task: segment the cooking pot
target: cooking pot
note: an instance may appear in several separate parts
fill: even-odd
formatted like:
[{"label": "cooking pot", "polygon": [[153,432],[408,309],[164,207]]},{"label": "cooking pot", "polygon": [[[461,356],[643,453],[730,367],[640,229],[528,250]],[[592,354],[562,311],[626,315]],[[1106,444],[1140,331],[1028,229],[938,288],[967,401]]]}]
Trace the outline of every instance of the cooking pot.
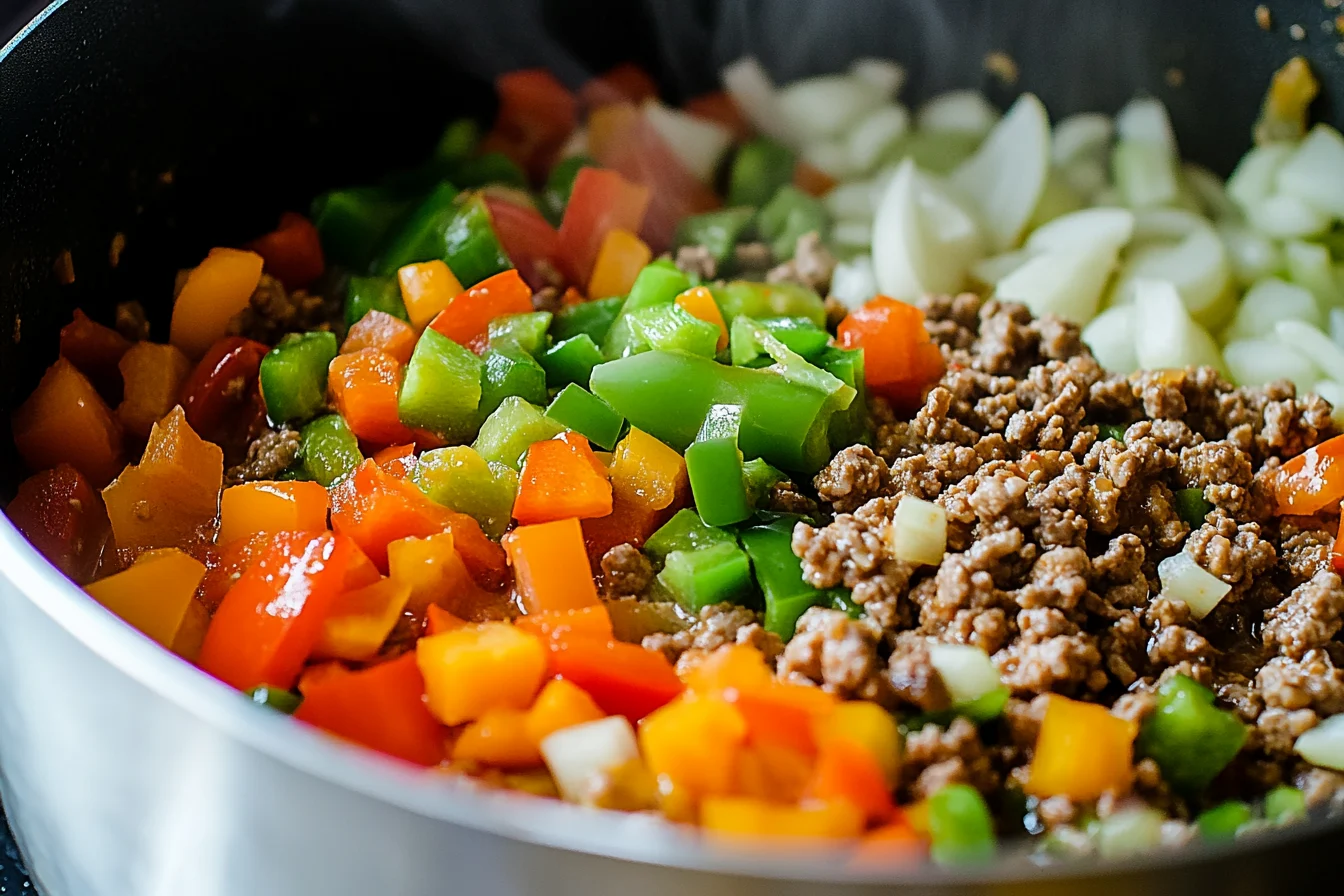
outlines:
[{"label": "cooking pot", "polygon": [[[1310,56],[1330,95],[1344,96],[1344,63],[1328,2],[1268,2],[1271,28],[1262,28],[1251,0],[865,0],[645,0],[492,0],[488,3],[417,0],[60,0],[0,51],[0,403],[11,409],[56,354],[57,332],[76,306],[105,317],[119,300],[140,299],[164,327],[174,270],[197,261],[208,247],[261,233],[322,188],[368,180],[383,169],[420,158],[448,117],[491,112],[490,78],[509,68],[546,64],[571,84],[626,58],[644,63],[674,100],[712,87],[719,65],[754,52],[780,80],[833,70],[865,54],[898,59],[909,66],[908,100],[953,87],[980,87],[1002,102],[1021,89],[1038,92],[1055,115],[1086,109],[1115,110],[1135,92],[1150,91],[1168,102],[1185,155],[1226,171],[1245,148],[1268,76],[1294,52]],[[821,853],[744,854],[714,849],[654,819],[584,810],[415,771],[258,708],[119,622],[48,565],[6,521],[0,521],[0,793],[38,886],[49,896],[222,896],[226,894],[554,894],[558,896],[717,894],[1033,893],[1271,893],[1306,887],[1336,874],[1344,827],[1329,819],[1223,846],[1204,846],[1108,864],[1035,865],[1022,854],[970,869],[860,869]],[[986,52],[1007,52],[1020,74],[1011,85],[985,72]],[[10,491],[21,474],[6,432],[0,436],[1,484]],[[74,283],[59,284],[52,264],[68,252]],[[115,264],[108,249],[119,233],[126,247]],[[1327,97],[1320,114],[1342,124]]]}]

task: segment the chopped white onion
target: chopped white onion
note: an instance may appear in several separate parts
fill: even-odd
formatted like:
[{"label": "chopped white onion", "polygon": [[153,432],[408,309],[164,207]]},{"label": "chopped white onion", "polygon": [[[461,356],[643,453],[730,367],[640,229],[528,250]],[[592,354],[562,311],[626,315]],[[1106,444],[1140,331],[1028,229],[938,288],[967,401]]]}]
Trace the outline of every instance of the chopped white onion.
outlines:
[{"label": "chopped white onion", "polygon": [[1331,419],[1339,426],[1344,426],[1344,383],[1331,380],[1321,380],[1314,384],[1311,390],[1323,398],[1331,404]]},{"label": "chopped white onion", "polygon": [[1147,245],[1131,252],[1115,290],[1115,302],[1127,303],[1135,283],[1141,280],[1162,280],[1174,285],[1191,315],[1203,319],[1208,317],[1228,288],[1230,272],[1225,250],[1221,241],[1211,229],[1204,227],[1192,233],[1180,242],[1173,245]]},{"label": "chopped white onion", "polygon": [[560,150],[560,158],[566,158],[589,154],[588,135],[587,128],[582,126],[575,129]]},{"label": "chopped white onion", "polygon": [[973,280],[987,287],[991,287],[1028,262],[1035,254],[1025,249],[1012,251],[978,260],[971,268],[969,273]]},{"label": "chopped white onion", "polygon": [[1178,197],[1179,187],[1174,158],[1160,144],[1138,140],[1121,140],[1116,145],[1111,158],[1112,175],[1118,195],[1124,204],[1132,208],[1152,207],[1173,204]]},{"label": "chopped white onion", "polygon": [[999,113],[988,101],[980,91],[967,89],[950,91],[933,97],[920,108],[917,115],[917,126],[921,131],[948,132],[983,136],[991,130],[999,119]]},{"label": "chopped white onion", "polygon": [[1217,345],[1207,331],[1193,320],[1175,287],[1169,282],[1157,280],[1140,280],[1134,283],[1133,291],[1136,323],[1141,322],[1135,329],[1135,348],[1138,367],[1150,369],[1182,368],[1189,366],[1208,366],[1223,370],[1223,363]]},{"label": "chopped white onion", "polygon": [[877,294],[878,288],[870,255],[859,255],[847,261],[838,263],[832,275],[831,294],[852,310],[859,308]]},{"label": "chopped white onion", "polygon": [[1290,320],[1281,320],[1275,326],[1275,334],[1278,340],[1287,345],[1292,346],[1314,362],[1324,373],[1326,378],[1344,382],[1344,350],[1319,329],[1302,321]]},{"label": "chopped white onion", "polygon": [[1210,222],[1197,213],[1182,208],[1147,208],[1134,210],[1133,243],[1138,244],[1153,242],[1179,242],[1197,231],[1208,231]]},{"label": "chopped white onion", "polygon": [[1194,619],[1202,619],[1230,592],[1231,586],[1198,565],[1188,553],[1181,551],[1161,561],[1158,565],[1158,572],[1162,594],[1168,598],[1184,602],[1189,608]]},{"label": "chopped white onion", "polygon": [[850,74],[878,89],[886,99],[891,100],[897,96],[906,79],[906,69],[901,65],[891,60],[869,57],[855,60],[849,67]]},{"label": "chopped white onion", "polygon": [[1225,182],[1210,170],[1199,164],[1188,162],[1182,165],[1181,174],[1183,181],[1198,200],[1202,213],[1215,220],[1239,220],[1242,215],[1240,208],[1227,195]]},{"label": "chopped white onion", "polygon": [[796,146],[799,142],[791,130],[788,119],[780,105],[777,89],[768,74],[754,57],[746,56],[725,67],[720,73],[722,84],[747,119],[763,134]]},{"label": "chopped white onion", "polygon": [[1242,157],[1226,184],[1226,193],[1245,213],[1275,192],[1278,170],[1293,153],[1293,144],[1273,143],[1255,147]]},{"label": "chopped white onion", "polygon": [[692,173],[704,183],[711,180],[720,161],[733,141],[733,134],[722,125],[666,106],[655,100],[649,100],[643,107],[645,118]]},{"label": "chopped white onion", "polygon": [[854,181],[839,184],[827,193],[822,201],[833,218],[839,221],[852,220],[871,222],[876,208],[876,201],[880,194],[874,183],[866,181]]},{"label": "chopped white onion", "polygon": [[780,107],[791,130],[804,143],[820,139],[835,138],[846,132],[887,99],[884,92],[866,80],[847,74],[830,74],[798,80],[779,90],[777,95]]},{"label": "chopped white onion", "polygon": [[1163,829],[1166,822],[1166,814],[1147,806],[1121,809],[1108,816],[1097,824],[1093,837],[1098,855],[1105,860],[1146,853],[1158,847],[1163,842]]},{"label": "chopped white onion", "polygon": [[1027,233],[1061,217],[1083,209],[1087,206],[1086,197],[1074,189],[1060,169],[1052,167],[1048,172],[1044,189],[1027,225]]},{"label": "chopped white onion", "polygon": [[1145,143],[1159,147],[1174,160],[1178,155],[1178,148],[1169,115],[1164,104],[1156,97],[1137,97],[1126,104],[1117,114],[1115,120],[1115,130],[1119,140]]},{"label": "chopped white onion", "polygon": [[823,139],[808,144],[802,149],[801,156],[805,161],[837,180],[846,180],[859,173],[852,160],[846,145],[840,140]]},{"label": "chopped white onion", "polygon": [[1292,239],[1312,236],[1321,233],[1329,227],[1330,219],[1297,196],[1286,193],[1275,193],[1248,208],[1246,213],[1248,222],[1252,228],[1271,238]]},{"label": "chopped white onion", "polygon": [[1333,308],[1329,310],[1328,323],[1329,336],[1338,344],[1344,347],[1344,309]]},{"label": "chopped white onion", "polygon": [[1067,164],[1059,169],[1063,177],[1076,192],[1087,198],[1095,205],[1119,205],[1118,200],[1113,202],[1103,201],[1108,198],[1106,191],[1110,190],[1109,181],[1109,163],[1100,159],[1084,159]]},{"label": "chopped white onion", "polygon": [[1055,125],[1052,146],[1052,158],[1056,165],[1065,166],[1083,159],[1104,155],[1108,149],[1114,132],[1114,125],[1110,117],[1100,113],[1079,113],[1064,118]]},{"label": "chopped white onion", "polygon": [[1103,311],[1084,328],[1081,335],[1092,351],[1098,362],[1106,369],[1116,373],[1128,374],[1139,368],[1136,350],[1136,310],[1134,305],[1111,307]]},{"label": "chopped white onion", "polygon": [[1277,243],[1239,224],[1222,224],[1217,230],[1224,244],[1234,276],[1244,286],[1274,274],[1283,267],[1283,255]]},{"label": "chopped white onion", "polygon": [[1344,304],[1340,279],[1336,273],[1329,250],[1320,244],[1289,239],[1283,246],[1283,259],[1289,279],[1309,290],[1324,308]]},{"label": "chopped white onion", "polygon": [[1344,714],[1328,717],[1315,726],[1298,737],[1294,745],[1294,750],[1307,761],[1315,766],[1344,771]]},{"label": "chopped white onion", "polygon": [[1279,169],[1277,175],[1278,190],[1298,197],[1320,213],[1334,219],[1344,218],[1344,138],[1338,130],[1325,123],[1319,123],[1313,127],[1306,137]]},{"label": "chopped white onion", "polygon": [[873,110],[849,132],[845,142],[851,163],[856,170],[863,172],[871,171],[893,147],[904,138],[909,129],[909,113],[904,106],[889,104]]},{"label": "chopped white onion", "polygon": [[982,255],[982,241],[976,220],[951,197],[943,187],[919,170],[908,158],[900,167],[884,193],[874,220],[873,247],[874,267],[878,288],[883,293],[897,299],[913,300],[927,293],[952,292],[962,287],[970,265]]},{"label": "chopped white onion", "polygon": [[1228,342],[1223,349],[1223,356],[1233,383],[1239,386],[1258,386],[1284,379],[1291,381],[1302,394],[1309,391],[1320,378],[1321,372],[1313,362],[1296,348],[1275,340],[1247,338]]},{"label": "chopped white onion", "polygon": [[1032,232],[1025,245],[1028,250],[1034,252],[1044,252],[1062,250],[1087,250],[1095,248],[1108,248],[1118,251],[1128,244],[1134,233],[1136,216],[1131,210],[1120,208],[1094,208],[1074,212],[1056,219]]},{"label": "chopped white onion", "polygon": [[640,757],[635,733],[629,721],[623,716],[611,716],[599,720],[561,729],[542,739],[540,751],[562,797],[570,802],[583,802],[589,797],[592,781],[597,776]]},{"label": "chopped white onion", "polygon": [[1021,95],[972,156],[960,165],[950,177],[951,184],[969,201],[976,204],[991,249],[1001,251],[1015,246],[1043,193],[1049,166],[1050,127],[1046,110],[1038,98],[1028,93]]},{"label": "chopped white onion", "polygon": [[1256,282],[1244,295],[1231,324],[1224,333],[1224,339],[1262,339],[1271,334],[1277,322],[1284,319],[1301,320],[1319,328],[1323,320],[1317,301],[1307,289],[1271,276]]},{"label": "chopped white onion", "polygon": [[835,245],[850,249],[866,249],[872,246],[873,227],[869,222],[851,220],[836,222],[831,231],[831,240]]},{"label": "chopped white onion", "polygon": [[1088,250],[1066,249],[1047,252],[1031,259],[995,284],[995,298],[1023,302],[1037,318],[1050,313],[1081,325],[1091,320],[1096,315],[1102,294],[1114,268],[1117,256],[1116,250],[1108,246]]},{"label": "chopped white onion", "polygon": [[929,661],[939,675],[954,705],[971,702],[1002,687],[999,673],[989,655],[981,648],[969,645],[945,643],[931,643],[928,647]]},{"label": "chopped white onion", "polygon": [[938,565],[942,560],[946,550],[946,512],[940,505],[906,494],[899,502],[888,530],[889,544],[893,554],[897,559],[905,562],[928,565]]}]

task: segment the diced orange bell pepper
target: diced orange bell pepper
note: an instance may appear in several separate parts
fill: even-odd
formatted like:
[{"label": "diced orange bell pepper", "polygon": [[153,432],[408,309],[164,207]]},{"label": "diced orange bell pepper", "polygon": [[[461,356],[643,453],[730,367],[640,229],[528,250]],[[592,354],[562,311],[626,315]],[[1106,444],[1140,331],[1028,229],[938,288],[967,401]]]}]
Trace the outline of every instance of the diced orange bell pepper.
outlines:
[{"label": "diced orange bell pepper", "polygon": [[679,509],[689,502],[690,491],[684,459],[673,449],[643,431],[633,428],[617,446],[608,469],[613,492],[613,509],[610,515],[583,521],[582,525],[590,562],[595,569],[604,553],[612,547],[627,542],[639,547]]},{"label": "diced orange bell pepper", "polygon": [[744,142],[751,138],[754,130],[730,95],[720,90],[694,97],[687,101],[682,108],[688,114],[722,125],[730,130],[738,142]]},{"label": "diced orange bell pepper", "polygon": [[176,637],[168,649],[194,664],[198,662],[205,635],[211,620],[210,611],[199,598],[194,598],[189,603]]},{"label": "diced orange bell pepper", "polygon": [[532,312],[532,292],[515,268],[494,275],[457,294],[428,326],[480,355],[488,348],[488,326],[491,320],[508,315]]},{"label": "diced orange bell pepper", "polygon": [[[76,309],[71,322],[60,330],[60,356],[67,359],[101,388],[115,385],[118,378],[118,365],[124,354],[132,347],[132,343],[116,330],[91,320],[80,309]],[[108,389],[109,393],[115,393],[116,389]]]},{"label": "diced orange bell pepper", "polygon": [[343,589],[350,561],[351,541],[330,533],[280,533],[271,538],[259,555],[227,593],[215,613],[202,648],[199,665],[205,671],[241,690],[263,684],[291,688],[320,638],[324,624]]},{"label": "diced orange bell pepper", "polygon": [[419,639],[416,649],[417,662],[425,681],[426,700],[431,713],[445,725],[456,725],[477,719],[492,709],[524,710],[530,706],[542,682],[546,669],[546,651],[538,639],[505,623],[493,621]]},{"label": "diced orange bell pepper", "polygon": [[172,648],[186,620],[198,586],[206,571],[203,563],[177,549],[171,548],[144,553],[126,570],[89,584],[85,590],[97,601],[159,644]]},{"label": "diced orange bell pepper", "polygon": [[431,603],[425,609],[424,636],[431,636],[465,627],[469,623],[436,604]]},{"label": "diced orange bell pepper", "polygon": [[578,173],[560,226],[557,247],[557,263],[571,282],[585,284],[589,282],[597,256],[608,231],[617,228],[634,233],[639,233],[650,202],[650,191],[645,187],[628,181],[617,172],[596,168],[582,168]]},{"label": "diced orange bell pepper", "polygon": [[408,653],[394,660],[357,671],[349,671],[334,663],[319,667],[304,675],[300,688],[304,698],[295,717],[339,736],[412,763],[427,766],[437,765],[444,757],[444,732],[425,707],[423,698],[425,687],[414,654]]},{"label": "diced orange bell pepper", "polygon": [[119,367],[123,383],[123,400],[117,408],[117,414],[126,432],[140,439],[146,439],[153,425],[170,411],[177,402],[183,384],[191,371],[191,362],[181,350],[174,346],[140,342],[130,347],[121,358]]},{"label": "diced orange bell pepper", "polygon": [[344,354],[354,353],[366,348],[377,349],[396,359],[402,365],[408,364],[417,339],[415,330],[405,321],[383,311],[371,310],[350,328],[340,351]]},{"label": "diced orange bell pepper", "polygon": [[468,724],[454,744],[453,757],[455,761],[473,761],[496,768],[517,769],[535,768],[542,764],[542,758],[536,742],[527,732],[527,713],[516,709],[499,708],[486,711],[480,718]]},{"label": "diced orange bell pepper", "polygon": [[738,755],[746,740],[746,723],[735,707],[721,700],[710,698],[680,698],[651,713],[640,724],[638,734],[641,753],[653,775],[667,778],[675,786],[684,789],[699,799],[714,796],[725,796],[736,792]]},{"label": "diced orange bell pepper", "polygon": [[899,778],[902,754],[902,738],[895,718],[878,704],[868,701],[855,700],[838,703],[830,713],[818,721],[815,738],[823,748],[833,740],[844,740],[865,749],[881,768],[889,785],[894,786]]},{"label": "diced orange bell pepper", "polygon": [[845,800],[861,809],[869,823],[882,823],[890,816],[894,808],[888,782],[883,769],[866,749],[846,739],[836,738],[821,746],[814,772],[807,791],[808,797],[825,802]]},{"label": "diced orange bell pepper", "polygon": [[635,234],[620,228],[612,228],[605,236],[595,259],[593,271],[588,284],[587,294],[594,297],[624,296],[628,294],[640,270],[649,263],[652,253],[648,246]]},{"label": "diced orange bell pepper", "polygon": [[246,248],[261,255],[264,260],[264,270],[282,282],[286,289],[294,290],[309,286],[321,276],[326,268],[319,234],[315,226],[303,215],[286,211],[281,217],[277,229],[247,244]]},{"label": "diced orange bell pepper", "polygon": [[515,625],[544,639],[554,637],[576,638],[580,637],[597,639],[604,642],[614,639],[612,619],[605,605],[597,604],[576,609],[544,612],[521,616],[515,621]]},{"label": "diced orange bell pepper", "polygon": [[345,591],[351,591],[366,587],[379,581],[382,577],[381,573],[366,554],[352,543],[350,547],[350,558],[343,585]]},{"label": "diced orange bell pepper", "polygon": [[723,351],[729,345],[729,333],[721,312],[709,289],[703,286],[695,286],[676,297],[676,304],[697,319],[713,324],[718,327],[720,334],[716,347],[716,351]]},{"label": "diced orange bell pepper", "polygon": [[519,488],[512,512],[514,519],[524,526],[571,518],[584,519],[604,516],[612,513],[612,487],[605,468],[595,456],[586,438],[574,432],[566,432],[556,438],[535,443],[529,448],[519,479]]},{"label": "diced orange bell pepper", "polygon": [[462,284],[443,260],[433,260],[426,262],[407,265],[398,270],[398,277],[401,294],[411,325],[417,330],[423,330],[462,290]]},{"label": "diced orange bell pepper", "polygon": [[1312,515],[1339,501],[1344,495],[1344,436],[1335,436],[1284,462],[1273,477],[1277,514]]},{"label": "diced orange bell pepper", "polygon": [[838,181],[828,173],[812,165],[805,161],[799,160],[795,167],[793,181],[794,186],[806,193],[817,198],[823,197],[836,187]]},{"label": "diced orange bell pepper", "polygon": [[216,247],[188,276],[175,301],[170,326],[170,342],[192,358],[199,358],[218,340],[226,335],[230,320],[247,306],[260,280],[264,263],[263,257],[255,252]]},{"label": "diced orange bell pepper", "polygon": [[904,817],[899,818],[865,834],[852,857],[853,864],[866,868],[899,865],[912,865],[922,862],[927,856],[928,840],[920,835]]},{"label": "diced orange bell pepper", "polygon": [[1041,725],[1025,789],[1029,794],[1043,798],[1059,795],[1078,801],[1095,800],[1108,791],[1124,792],[1129,786],[1133,776],[1132,749],[1137,730],[1134,722],[1112,715],[1105,706],[1073,700],[1057,695],[1050,695]]},{"label": "diced orange bell pepper", "polygon": [[398,411],[398,399],[403,367],[391,356],[373,348],[367,348],[353,353],[338,355],[329,365],[328,392],[337,411],[343,416],[352,432],[362,441],[382,445],[412,441],[415,435],[401,422]]},{"label": "diced orange bell pepper", "polygon": [[386,578],[357,589],[344,591],[335,601],[323,625],[321,635],[313,652],[314,657],[346,660],[358,662],[370,660],[377,654],[400,618],[410,596],[410,586],[394,579]]},{"label": "diced orange bell pepper", "polygon": [[844,801],[796,806],[781,805],[761,799],[720,796],[706,799],[701,806],[701,824],[708,833],[736,838],[840,840],[854,838],[862,833],[864,826],[863,811]]},{"label": "diced orange bell pepper", "polygon": [[503,544],[514,570],[515,586],[527,614],[569,610],[600,604],[584,550],[582,530],[577,520],[567,519],[552,522],[518,527],[504,537]]},{"label": "diced orange bell pepper", "polygon": [[[378,466],[389,472],[394,472],[391,468],[398,461],[407,457],[414,457],[415,449],[414,443],[397,445],[390,445],[375,452],[371,457]],[[404,478],[403,475],[396,478]]]},{"label": "diced orange bell pepper", "polygon": [[616,641],[605,642],[579,635],[569,636],[554,634],[544,645],[550,650],[550,672],[557,677],[570,681],[588,693],[607,715],[624,715],[633,723],[672,701],[684,690],[672,666],[661,652],[648,651],[639,645]]},{"label": "diced orange bell pepper", "polygon": [[537,747],[548,736],[557,731],[603,718],[605,714],[584,690],[568,680],[552,680],[545,685],[526,715],[525,728],[528,737]]},{"label": "diced orange bell pepper", "polygon": [[1344,525],[1340,525],[1337,530],[1336,538],[1332,545],[1331,552],[1331,564],[1336,572],[1344,572]]},{"label": "diced orange bell pepper", "polygon": [[21,483],[14,498],[4,510],[14,525],[49,561],[75,582],[84,583],[92,577],[108,533],[108,522],[101,499],[81,474],[68,464],[61,464],[51,469],[40,472]]},{"label": "diced orange bell pepper", "polygon": [[736,771],[737,792],[743,796],[766,799],[776,802],[793,803],[802,799],[813,773],[815,757],[782,743],[774,742],[753,742],[749,732],[748,741],[738,752]]},{"label": "diced orange bell pepper", "polygon": [[197,592],[198,599],[212,613],[241,576],[261,555],[278,533],[252,535],[218,546],[215,562],[207,564],[207,572]]},{"label": "diced orange bell pepper", "polygon": [[415,614],[422,614],[428,606],[436,604],[449,610],[468,605],[476,598],[478,589],[461,557],[455,549],[455,539],[450,531],[420,538],[410,537],[391,542],[387,548],[389,576],[409,587],[408,609]]},{"label": "diced orange bell pepper", "polygon": [[219,544],[228,544],[255,533],[293,530],[316,531],[326,530],[329,499],[327,491],[319,483],[302,481],[254,481],[224,488],[220,502]]},{"label": "diced orange bell pepper", "polygon": [[45,373],[32,395],[15,410],[12,419],[12,431],[19,454],[30,469],[41,470],[67,463],[84,475],[95,488],[100,488],[118,474],[124,463],[121,425],[89,380],[64,358],[59,358]]},{"label": "diced orange bell pepper", "polygon": [[223,455],[219,446],[203,440],[192,430],[179,405],[153,427],[140,463],[126,468],[102,493],[118,548],[138,550],[161,547],[187,547],[196,543],[213,541],[218,525],[217,512],[223,483]]},{"label": "diced orange bell pepper", "polygon": [[885,296],[877,296],[845,318],[838,327],[837,336],[842,349],[864,348],[865,380],[870,390],[887,398],[901,411],[912,411],[922,404],[926,392],[942,375],[945,366],[940,349],[932,340],[924,326],[924,314],[916,307]]}]

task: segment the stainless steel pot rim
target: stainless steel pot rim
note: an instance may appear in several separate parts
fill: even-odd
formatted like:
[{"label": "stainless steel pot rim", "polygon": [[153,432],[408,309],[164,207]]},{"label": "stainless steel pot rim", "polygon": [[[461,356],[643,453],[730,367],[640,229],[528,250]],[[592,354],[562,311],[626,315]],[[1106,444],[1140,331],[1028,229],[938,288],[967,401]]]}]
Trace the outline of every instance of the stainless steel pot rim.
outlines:
[{"label": "stainless steel pot rim", "polygon": [[[1204,844],[1104,863],[1061,863],[1041,866],[1020,855],[975,868],[945,869],[930,864],[905,868],[856,867],[835,854],[716,849],[688,831],[647,816],[593,810],[516,793],[486,789],[449,775],[419,770],[250,704],[232,689],[154,643],[98,605],[54,567],[0,513],[0,569],[18,593],[6,593],[0,599],[28,599],[93,652],[148,689],[272,759],[305,774],[428,818],[548,847],[668,867],[753,877],[821,882],[913,884],[1000,883],[1049,878],[1069,879],[1095,875],[1099,867],[1113,873],[1158,870],[1241,852],[1261,852],[1311,833],[1344,831],[1344,818],[1318,819],[1236,844]],[[0,64],[66,2],[54,0],[0,49]]]}]

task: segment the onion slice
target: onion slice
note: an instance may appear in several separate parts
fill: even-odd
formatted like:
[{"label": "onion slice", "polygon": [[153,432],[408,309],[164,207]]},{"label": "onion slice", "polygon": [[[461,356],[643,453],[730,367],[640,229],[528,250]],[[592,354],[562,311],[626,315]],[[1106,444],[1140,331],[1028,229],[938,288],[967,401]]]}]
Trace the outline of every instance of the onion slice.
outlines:
[{"label": "onion slice", "polygon": [[989,134],[976,152],[953,172],[949,182],[969,201],[976,204],[990,249],[1001,252],[1015,245],[1040,200],[1049,170],[1050,131],[1047,113],[1039,99],[1028,93],[1021,96]]},{"label": "onion slice", "polygon": [[720,74],[722,84],[748,120],[763,134],[797,147],[798,143],[790,127],[788,118],[781,107],[777,89],[766,71],[754,57],[746,56],[725,67]]},{"label": "onion slice", "polygon": [[1207,331],[1193,320],[1172,283],[1158,280],[1137,280],[1133,288],[1136,322],[1142,322],[1142,327],[1136,327],[1135,351],[1138,367],[1152,369],[1182,368],[1190,366],[1210,366],[1222,371],[1224,367],[1218,347]]},{"label": "onion slice", "polygon": [[1328,717],[1314,727],[1300,735],[1295,742],[1294,750],[1307,761],[1316,766],[1338,770],[1344,770],[1344,714]]},{"label": "onion slice", "polygon": [[928,646],[929,662],[938,673],[954,705],[968,703],[1003,687],[999,673],[988,654],[981,648],[969,645],[945,643],[933,643]]},{"label": "onion slice", "polygon": [[540,752],[555,781],[560,794],[566,801],[583,803],[590,799],[593,780],[603,773],[640,757],[635,733],[628,720],[621,716],[611,716],[602,719],[559,730],[544,738],[540,745]]},{"label": "onion slice", "polygon": [[649,100],[643,107],[646,120],[670,148],[699,180],[706,183],[712,180],[719,162],[733,141],[733,134],[723,125],[670,108],[654,100]]},{"label": "onion slice", "polygon": [[1084,328],[1081,335],[1092,351],[1097,360],[1104,368],[1115,373],[1129,374],[1139,367],[1135,346],[1136,342],[1136,311],[1133,305],[1111,307],[1103,311]]},{"label": "onion slice", "polygon": [[914,300],[927,293],[952,292],[962,287],[970,265],[982,255],[982,241],[976,220],[934,180],[919,171],[912,160],[907,159],[898,169],[881,200],[874,222],[873,249],[874,268],[878,287],[882,293],[901,300]]}]

